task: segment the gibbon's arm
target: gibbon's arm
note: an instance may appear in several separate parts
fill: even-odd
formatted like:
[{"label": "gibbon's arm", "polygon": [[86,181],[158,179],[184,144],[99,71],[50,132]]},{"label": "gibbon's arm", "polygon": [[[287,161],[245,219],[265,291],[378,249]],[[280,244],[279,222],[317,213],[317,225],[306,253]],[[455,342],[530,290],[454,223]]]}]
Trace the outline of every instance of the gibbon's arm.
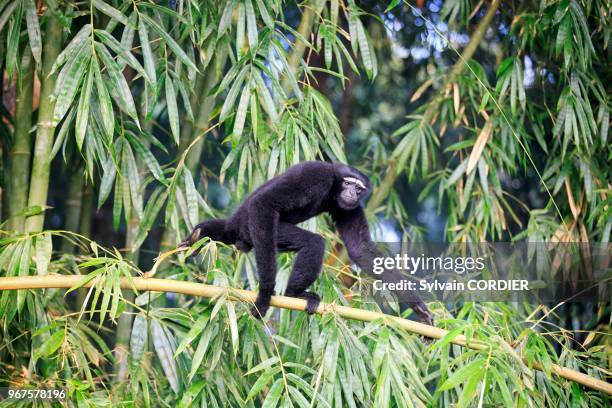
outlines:
[{"label": "gibbon's arm", "polygon": [[[372,271],[373,262],[374,258],[385,256],[374,244],[371,239],[366,217],[363,208],[359,207],[353,210],[333,212],[332,216],[337,227],[341,238],[346,246],[348,254],[351,260],[360,267],[360,269],[372,276],[379,278],[383,278],[386,282],[400,282],[403,278],[402,274],[395,270],[391,270],[384,273],[384,275],[374,275]],[[424,323],[433,325],[433,316],[425,304],[416,293],[409,291],[403,291],[397,295],[401,311],[411,307]]]}]

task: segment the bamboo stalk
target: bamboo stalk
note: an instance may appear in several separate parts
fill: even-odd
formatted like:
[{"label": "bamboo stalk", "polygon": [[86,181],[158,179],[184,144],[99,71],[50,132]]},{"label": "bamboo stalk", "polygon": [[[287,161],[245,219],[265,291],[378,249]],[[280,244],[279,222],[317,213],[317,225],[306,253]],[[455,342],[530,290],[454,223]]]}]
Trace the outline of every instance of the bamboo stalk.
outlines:
[{"label": "bamboo stalk", "polygon": [[[79,166],[76,170],[71,171],[69,178],[68,195],[65,204],[65,221],[64,230],[71,231],[77,232],[79,227],[82,208],[83,188],[84,175],[83,174],[83,166]],[[62,240],[61,251],[63,253],[73,253],[74,249],[74,244],[69,240]]]},{"label": "bamboo stalk", "polygon": [[82,202],[80,216],[79,227],[78,232],[82,235],[89,238],[91,237],[91,231],[93,212],[93,188],[90,181],[86,180],[83,187],[82,198]]},{"label": "bamboo stalk", "polygon": [[[210,298],[217,298],[226,294],[238,300],[253,303],[257,296],[256,292],[197,283],[151,278],[133,278],[129,280],[123,277],[120,282],[121,288],[128,289],[134,288],[141,291],[171,292]],[[440,339],[447,335],[449,331],[421,323],[381,313],[332,304],[321,303],[317,310],[318,314],[334,313],[342,317],[355,320],[368,322],[381,319],[399,326],[409,332],[436,339]],[[14,290],[48,288],[71,288],[80,282],[84,276],[78,275],[48,275],[44,276],[0,277],[0,290]],[[612,396],[612,384],[568,368],[553,364],[551,368],[551,372],[561,377]],[[306,300],[283,296],[272,296],[271,305],[276,307],[293,310],[304,311],[306,306]],[[452,343],[478,350],[482,350],[488,347],[487,343],[481,341],[469,340],[462,335],[453,338]],[[542,372],[543,366],[535,362],[532,367]],[[83,286],[88,287],[94,285],[91,281]]]},{"label": "bamboo stalk", "polygon": [[30,132],[32,125],[32,108],[34,73],[34,65],[33,56],[26,50],[23,60],[21,77],[18,81],[18,92],[16,100],[15,127],[13,142],[10,153],[9,188],[8,204],[9,228],[17,232],[24,232],[25,216],[19,215],[27,206],[32,142]]},{"label": "bamboo stalk", "polygon": [[[49,75],[51,69],[62,47],[62,28],[60,20],[53,11],[49,8],[46,25],[42,67],[40,98],[36,136],[28,200],[28,206],[39,206],[43,207],[46,205],[49,185],[50,167],[50,155],[53,143],[55,127],[52,123],[53,114],[55,103],[50,98],[54,90],[57,74]],[[26,232],[39,232],[43,229],[44,213],[26,218],[25,226]]]},{"label": "bamboo stalk", "polygon": [[[123,313],[119,317],[116,331],[114,352],[115,362],[113,369],[115,376],[115,381],[118,382],[124,381],[127,377],[128,371],[128,358],[129,342],[131,334],[133,318],[133,313]],[[127,226],[126,237],[126,253],[128,257],[133,263],[138,264],[139,250],[133,251],[133,245],[138,228],[139,220],[134,210]],[[133,302],[134,296],[130,290],[124,295],[128,303],[125,311],[132,312],[132,307],[128,304]],[[141,168],[143,163],[138,163]]]}]

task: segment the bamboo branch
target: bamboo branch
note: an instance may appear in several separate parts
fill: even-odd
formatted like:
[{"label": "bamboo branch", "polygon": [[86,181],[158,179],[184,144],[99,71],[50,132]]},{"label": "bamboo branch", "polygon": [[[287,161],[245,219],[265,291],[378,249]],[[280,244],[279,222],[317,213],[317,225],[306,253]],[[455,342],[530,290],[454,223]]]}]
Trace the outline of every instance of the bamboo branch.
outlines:
[{"label": "bamboo branch", "polygon": [[[141,291],[171,292],[210,298],[217,298],[224,295],[228,295],[235,299],[252,303],[256,298],[256,292],[197,283],[150,278],[134,278],[130,280],[122,278],[120,284],[121,288],[128,289],[134,288]],[[317,310],[318,314],[334,313],[345,318],[361,321],[368,322],[380,319],[398,326],[409,332],[436,339],[441,339],[447,335],[449,331],[421,323],[381,313],[332,304],[321,303]],[[83,276],[79,275],[48,275],[44,276],[0,277],[0,290],[16,290],[46,288],[70,288],[76,285],[82,280]],[[612,384],[568,368],[553,364],[551,368],[551,372],[561,377],[612,396]],[[283,296],[273,296],[270,305],[281,308],[301,311],[305,310],[306,300]],[[462,334],[453,339],[452,343],[478,350],[484,350],[490,346],[482,341],[466,339]],[[543,372],[542,364],[534,363],[532,367]],[[90,281],[83,286],[91,287],[94,283]]]},{"label": "bamboo branch", "polygon": [[448,78],[447,83],[453,82],[457,76],[461,74],[464,70],[466,65],[463,61],[469,61],[484,38],[486,31],[490,25],[500,5],[500,0],[493,0],[486,13],[476,28],[469,43],[462,52],[460,60],[455,63]]}]

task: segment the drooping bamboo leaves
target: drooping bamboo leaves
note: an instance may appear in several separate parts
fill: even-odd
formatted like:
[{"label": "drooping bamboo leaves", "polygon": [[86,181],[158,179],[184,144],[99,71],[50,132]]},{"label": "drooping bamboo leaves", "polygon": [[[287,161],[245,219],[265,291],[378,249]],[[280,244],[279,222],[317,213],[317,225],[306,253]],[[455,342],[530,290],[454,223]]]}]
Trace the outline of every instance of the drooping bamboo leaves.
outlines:
[{"label": "drooping bamboo leaves", "polygon": [[[27,0],[25,3],[27,28],[30,46],[33,55],[37,65],[40,65],[42,61],[42,42],[37,10],[33,0]],[[1,29],[2,24],[0,24],[0,31]]]}]

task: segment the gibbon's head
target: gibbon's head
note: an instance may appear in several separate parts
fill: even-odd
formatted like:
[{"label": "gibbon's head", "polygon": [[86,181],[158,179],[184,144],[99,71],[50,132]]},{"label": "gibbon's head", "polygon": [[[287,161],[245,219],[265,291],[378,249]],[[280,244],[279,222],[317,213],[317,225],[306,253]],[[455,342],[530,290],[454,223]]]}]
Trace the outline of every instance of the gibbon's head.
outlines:
[{"label": "gibbon's head", "polygon": [[340,208],[347,210],[351,210],[358,207],[362,199],[368,195],[371,187],[368,178],[360,172],[355,169],[345,165],[338,165],[336,169],[336,177],[337,185],[335,197],[337,203]]}]

